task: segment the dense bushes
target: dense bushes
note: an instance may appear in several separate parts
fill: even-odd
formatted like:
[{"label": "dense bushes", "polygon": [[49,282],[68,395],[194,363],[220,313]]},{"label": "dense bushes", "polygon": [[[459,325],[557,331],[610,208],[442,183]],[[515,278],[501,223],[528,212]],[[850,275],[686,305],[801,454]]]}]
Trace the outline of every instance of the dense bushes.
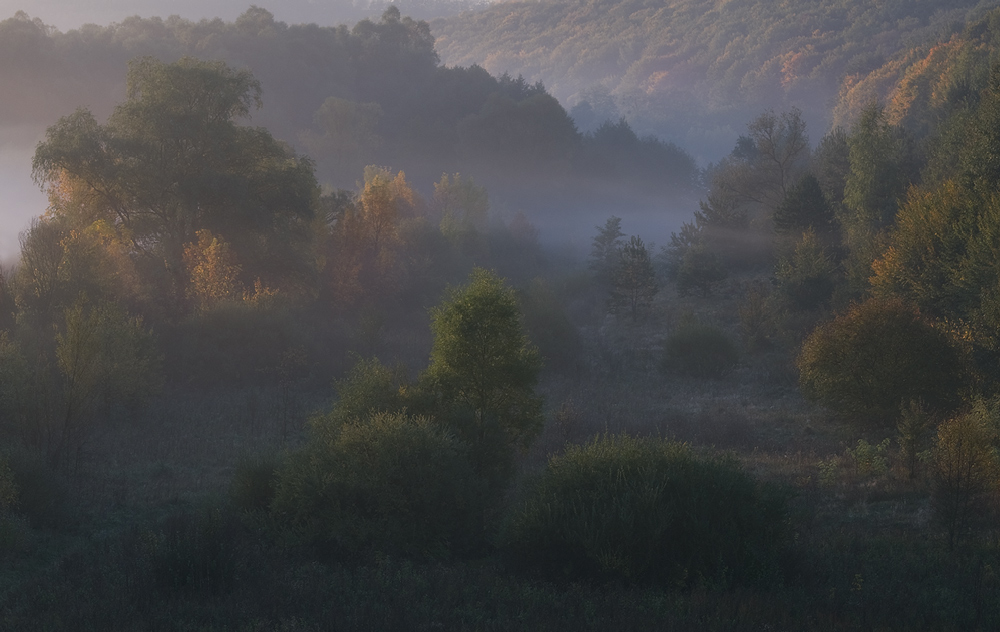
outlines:
[{"label": "dense bushes", "polygon": [[772,488],[756,483],[734,461],[723,458],[699,458],[685,444],[620,436],[597,439],[587,445],[571,447],[561,456],[553,457],[520,508],[511,515],[502,537],[507,551],[519,564],[569,578],[588,577],[662,581],[679,586],[705,582],[741,582],[775,577],[786,534],[785,500]]},{"label": "dense bushes", "polygon": [[353,554],[371,549],[417,556],[432,555],[449,548],[458,549],[474,545],[482,535],[483,494],[468,459],[466,446],[427,419],[398,413],[377,413],[341,424],[319,422],[314,425],[310,443],[300,452],[292,455],[279,470],[273,510],[301,539],[341,553]]},{"label": "dense bushes", "polygon": [[846,313],[815,330],[805,341],[798,362],[802,391],[808,397],[842,414],[868,419],[893,422],[899,417],[901,404],[920,398],[931,410],[950,410],[959,403],[964,384],[962,357],[946,335],[924,320],[918,311],[897,299],[871,299],[854,306]]},{"label": "dense bushes", "polygon": [[694,322],[683,323],[683,324],[667,338],[662,368],[666,371],[672,371],[701,378],[719,378],[734,367],[739,356],[737,347],[724,332],[714,327]]},{"label": "dense bushes", "polygon": [[966,413],[939,425],[933,453],[933,485],[931,499],[935,515],[947,532],[950,548],[965,535],[968,528],[988,521],[991,491],[995,496],[998,479],[998,465],[995,444],[997,439],[996,408],[983,402],[978,402]]}]

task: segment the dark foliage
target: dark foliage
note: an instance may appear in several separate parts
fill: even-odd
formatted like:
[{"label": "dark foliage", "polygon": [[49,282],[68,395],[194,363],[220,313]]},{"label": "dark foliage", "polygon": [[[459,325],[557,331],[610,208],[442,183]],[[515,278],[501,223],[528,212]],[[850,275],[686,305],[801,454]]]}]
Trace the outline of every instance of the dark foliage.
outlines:
[{"label": "dark foliage", "polygon": [[753,481],[733,460],[698,458],[687,446],[660,440],[605,436],[584,446],[571,446],[564,455],[554,456],[521,505],[516,508],[505,529],[504,549],[519,566],[540,570],[549,576],[573,580],[596,578],[605,580],[656,581],[675,586],[771,581],[780,579],[779,563],[782,549],[788,542],[784,498],[776,490]]}]

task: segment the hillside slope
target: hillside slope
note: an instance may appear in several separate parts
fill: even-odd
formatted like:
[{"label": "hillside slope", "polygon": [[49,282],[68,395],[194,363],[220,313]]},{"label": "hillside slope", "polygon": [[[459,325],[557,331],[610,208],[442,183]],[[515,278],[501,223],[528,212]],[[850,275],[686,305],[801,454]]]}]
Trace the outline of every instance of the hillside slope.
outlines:
[{"label": "hillside slope", "polygon": [[901,51],[961,30],[964,25],[998,3],[994,0],[925,0],[878,2],[871,0],[709,0],[543,0],[539,2],[501,2],[485,9],[431,22],[437,51],[445,65],[481,64],[492,73],[523,74],[528,81],[543,81],[550,92],[571,106],[585,101],[594,113],[593,122],[582,120],[589,111],[575,112],[582,127],[597,123],[606,115],[624,114],[637,129],[677,140],[689,148],[727,139],[718,149],[731,149],[732,120],[743,122],[765,108],[800,108],[816,132],[830,122],[829,109],[846,75],[870,72]]}]

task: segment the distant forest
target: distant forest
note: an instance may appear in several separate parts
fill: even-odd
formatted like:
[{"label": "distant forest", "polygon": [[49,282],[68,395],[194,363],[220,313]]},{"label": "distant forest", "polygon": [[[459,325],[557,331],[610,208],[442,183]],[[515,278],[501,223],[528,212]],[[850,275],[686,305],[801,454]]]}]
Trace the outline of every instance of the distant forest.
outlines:
[{"label": "distant forest", "polygon": [[828,125],[830,105],[856,82],[904,52],[961,31],[966,23],[998,3],[980,0],[924,0],[883,2],[832,0],[767,1],[637,0],[544,0],[540,2],[502,2],[483,9],[432,21],[438,51],[445,64],[480,64],[489,71],[522,74],[528,81],[544,81],[551,93],[568,105],[583,131],[598,125],[607,117],[625,116],[638,131],[664,136],[712,160],[727,149],[739,124],[767,108],[799,108],[814,129]]},{"label": "distant forest", "polygon": [[541,83],[506,74],[489,75],[481,66],[447,67],[440,63],[429,26],[390,7],[378,21],[363,20],[352,26],[286,25],[264,9],[253,7],[231,23],[215,20],[195,23],[179,18],[128,19],[109,26],[90,25],[63,34],[22,13],[0,23],[0,81],[19,89],[5,92],[0,101],[0,126],[46,126],[83,105],[102,120],[125,93],[124,76],[129,59],[147,55],[169,62],[187,56],[220,61],[252,71],[261,84],[264,107],[252,119],[315,160],[319,182],[334,187],[354,187],[367,164],[379,164],[401,169],[426,192],[442,173],[462,172],[500,191],[508,191],[516,206],[539,207],[537,190],[587,200],[586,190],[610,186],[619,195],[688,194],[698,187],[698,172],[693,158],[671,142],[638,135],[617,117],[587,136],[579,133],[568,113]]}]

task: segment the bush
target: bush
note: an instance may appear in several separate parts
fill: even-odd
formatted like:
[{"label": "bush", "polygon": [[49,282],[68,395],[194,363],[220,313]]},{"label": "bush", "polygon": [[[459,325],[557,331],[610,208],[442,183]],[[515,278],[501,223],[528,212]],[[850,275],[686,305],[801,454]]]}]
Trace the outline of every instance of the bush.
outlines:
[{"label": "bush", "polygon": [[987,510],[986,495],[995,490],[998,480],[998,465],[993,445],[996,439],[996,429],[991,427],[991,413],[983,402],[979,402],[968,413],[943,423],[939,427],[933,453],[934,483],[932,490],[932,505],[937,519],[947,531],[950,547],[954,545],[978,519],[982,519]]},{"label": "bush", "polygon": [[682,296],[690,295],[697,291],[703,296],[707,296],[712,292],[713,287],[727,277],[727,272],[718,256],[701,245],[695,245],[688,249],[681,258],[676,277],[678,293]]},{"label": "bush", "polygon": [[687,445],[656,439],[640,439],[622,436],[599,438],[584,446],[571,446],[564,455],[553,457],[521,506],[509,517],[502,537],[504,547],[517,564],[569,579],[592,578],[636,581],[653,580],[679,586],[710,582],[742,582],[774,578],[778,573],[778,560],[787,536],[785,500],[774,488],[757,483],[729,458],[698,458]]},{"label": "bush", "polygon": [[947,336],[928,322],[913,308],[898,300],[871,299],[863,303],[854,305],[847,313],[816,329],[804,342],[798,361],[801,388],[806,397],[825,405],[840,414],[896,424],[901,412],[901,404],[920,398],[932,411],[949,411],[960,403],[965,373],[962,358]]},{"label": "bush", "polygon": [[469,461],[466,446],[425,418],[385,412],[342,424],[316,422],[309,444],[280,467],[275,498],[272,506],[277,515],[304,541],[332,548],[336,552],[351,554],[371,550],[420,556],[437,554],[447,549],[460,549],[475,544],[482,536],[483,496]]},{"label": "bush", "polygon": [[718,329],[710,326],[691,322],[683,324],[666,339],[665,352],[662,368],[666,371],[672,371],[702,378],[717,378],[722,376],[734,367],[739,357],[738,349],[725,333]]}]

